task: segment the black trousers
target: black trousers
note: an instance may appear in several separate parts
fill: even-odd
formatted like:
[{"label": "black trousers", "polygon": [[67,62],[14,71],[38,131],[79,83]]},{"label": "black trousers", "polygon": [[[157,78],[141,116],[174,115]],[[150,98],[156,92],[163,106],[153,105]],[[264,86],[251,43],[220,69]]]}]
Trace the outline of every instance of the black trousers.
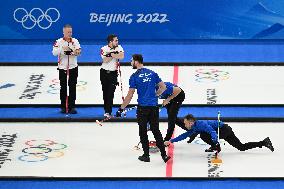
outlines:
[{"label": "black trousers", "polygon": [[158,107],[154,107],[138,106],[137,111],[137,120],[139,127],[139,133],[140,139],[144,153],[144,155],[149,156],[149,143],[147,131],[147,126],[148,122],[150,124],[150,128],[155,138],[157,147],[160,149],[161,155],[161,156],[165,156],[166,154],[165,147],[163,141],[162,135],[159,129],[159,109]]},{"label": "black trousers", "polygon": [[[76,94],[76,89],[78,74],[78,67],[76,67],[72,69],[69,69],[69,78],[68,82],[69,90],[68,105],[68,109],[75,108]],[[60,90],[60,96],[61,104],[61,108],[65,108],[66,106],[67,87],[67,71],[63,69],[59,69]]]},{"label": "black trousers", "polygon": [[168,126],[167,133],[164,139],[165,141],[169,141],[171,138],[174,131],[175,125],[177,125],[183,129],[186,130],[188,129],[184,126],[183,120],[176,119],[180,108],[185,98],[185,94],[183,90],[174,98],[166,105],[168,117]]},{"label": "black trousers", "polygon": [[112,109],[113,103],[114,93],[118,84],[117,79],[118,75],[117,71],[108,71],[101,68],[100,71],[100,79],[102,87],[103,94],[104,106],[105,113],[109,113],[110,114],[112,113]]},{"label": "black trousers", "polygon": [[[255,142],[241,143],[239,139],[237,138],[229,125],[225,124],[224,125],[221,129],[220,127],[219,135],[220,133],[220,139],[224,139],[226,141],[231,145],[241,151],[243,151],[254,148],[258,147],[260,148],[264,145],[263,142],[264,141]],[[203,141],[210,145],[214,144],[213,143],[212,139],[211,141],[211,136],[207,133],[201,133],[200,136]]]}]

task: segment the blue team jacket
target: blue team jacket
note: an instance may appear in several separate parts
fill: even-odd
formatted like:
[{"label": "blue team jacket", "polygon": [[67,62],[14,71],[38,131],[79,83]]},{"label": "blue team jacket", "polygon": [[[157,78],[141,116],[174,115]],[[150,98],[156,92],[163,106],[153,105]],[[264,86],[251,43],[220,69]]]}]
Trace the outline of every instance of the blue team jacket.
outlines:
[{"label": "blue team jacket", "polygon": [[[216,144],[218,141],[217,131],[218,127],[218,120],[196,120],[194,124],[191,129],[175,138],[170,140],[172,142],[177,142],[183,140],[188,137],[189,137],[194,134],[199,134],[203,132],[205,132],[211,135],[212,141]],[[222,128],[224,124],[221,120],[220,123],[220,128]]]}]

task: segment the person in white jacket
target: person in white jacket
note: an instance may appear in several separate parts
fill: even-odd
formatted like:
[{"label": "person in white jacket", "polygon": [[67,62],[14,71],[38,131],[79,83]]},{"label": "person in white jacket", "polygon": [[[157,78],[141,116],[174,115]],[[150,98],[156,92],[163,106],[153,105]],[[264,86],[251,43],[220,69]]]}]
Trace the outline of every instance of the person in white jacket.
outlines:
[{"label": "person in white jacket", "polygon": [[[61,113],[67,113],[76,114],[77,112],[75,108],[76,94],[76,88],[78,73],[78,69],[77,56],[81,54],[81,48],[78,40],[72,37],[72,25],[66,24],[63,28],[63,38],[58,39],[54,44],[52,52],[54,56],[58,56],[58,65],[60,85],[60,91],[61,109]],[[67,89],[67,83],[69,88],[69,94],[68,96]]]},{"label": "person in white jacket", "polygon": [[[124,57],[124,51],[121,45],[119,45],[118,38],[115,34],[110,34],[107,38],[107,45],[103,46],[101,49],[101,53],[102,63],[100,71],[100,79],[103,93],[104,107],[105,114],[103,115],[107,117],[112,115],[112,111],[114,95],[116,88],[118,84],[117,80],[118,74],[118,70],[120,65],[119,60],[122,60]],[[123,93],[122,95],[122,101],[123,99]]]}]

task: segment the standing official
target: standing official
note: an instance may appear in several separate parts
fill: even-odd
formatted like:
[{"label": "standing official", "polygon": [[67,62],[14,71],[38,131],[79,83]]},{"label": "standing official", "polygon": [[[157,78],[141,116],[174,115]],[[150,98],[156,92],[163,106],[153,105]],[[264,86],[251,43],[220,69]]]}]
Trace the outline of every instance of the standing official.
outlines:
[{"label": "standing official", "polygon": [[[57,39],[54,45],[52,52],[54,56],[58,56],[58,64],[60,87],[61,113],[67,113],[76,114],[77,112],[75,108],[76,92],[76,88],[78,73],[78,68],[77,57],[81,52],[81,48],[79,43],[77,39],[72,38],[72,25],[66,24],[63,28],[63,38]],[[67,81],[69,88],[69,97],[67,97]],[[69,79],[67,80],[67,75]]]},{"label": "standing official", "polygon": [[[116,117],[121,117],[122,110],[130,103],[136,88],[138,95],[138,100],[137,119],[139,127],[139,133],[140,139],[144,153],[143,155],[138,157],[139,161],[150,162],[149,151],[149,142],[147,132],[147,123],[150,123],[150,128],[153,134],[156,141],[157,146],[160,150],[162,158],[166,163],[170,158],[170,157],[166,155],[165,147],[163,143],[162,135],[159,129],[159,118],[158,97],[166,90],[166,86],[160,78],[157,73],[149,69],[143,67],[143,59],[142,55],[138,54],[133,54],[131,64],[133,68],[138,70],[130,76],[129,83],[129,90],[127,95],[123,103],[119,109],[116,113]],[[160,87],[156,90],[157,85]]]},{"label": "standing official", "polygon": [[112,111],[113,102],[114,94],[116,87],[118,84],[117,79],[118,75],[118,71],[119,61],[120,60],[124,58],[124,52],[123,48],[119,45],[118,44],[118,38],[116,35],[112,34],[107,37],[107,42],[109,43],[105,46],[101,48],[101,53],[102,63],[100,71],[100,79],[102,87],[103,95],[105,116],[107,117],[111,115]]}]

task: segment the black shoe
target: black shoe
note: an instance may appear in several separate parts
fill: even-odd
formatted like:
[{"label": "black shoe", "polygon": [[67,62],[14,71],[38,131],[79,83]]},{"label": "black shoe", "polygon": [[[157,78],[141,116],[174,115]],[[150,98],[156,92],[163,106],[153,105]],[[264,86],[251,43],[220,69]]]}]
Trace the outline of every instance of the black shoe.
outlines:
[{"label": "black shoe", "polygon": [[217,152],[218,150],[218,154],[220,151],[222,150],[220,150],[215,147],[212,147],[211,145],[211,147],[205,150],[205,152]]},{"label": "black shoe", "polygon": [[205,150],[205,152],[215,152],[215,150],[211,145],[211,147]]},{"label": "black shoe", "polygon": [[274,148],[271,141],[269,137],[268,137],[264,139],[263,142],[264,143],[263,146],[267,147],[269,149],[273,152],[274,150]]},{"label": "black shoe", "polygon": [[161,159],[163,159],[165,163],[172,157],[166,155],[161,157],[163,158]]},{"label": "black shoe", "polygon": [[111,117],[111,113],[106,113],[105,112],[104,117],[109,118],[107,117]]},{"label": "black shoe", "polygon": [[61,113],[65,114],[66,112],[66,108],[61,108],[60,114]]},{"label": "black shoe", "polygon": [[77,110],[75,108],[71,108],[68,113],[73,114],[77,114]]},{"label": "black shoe", "polygon": [[143,156],[139,156],[138,158],[140,161],[149,162],[150,162],[150,157],[145,155],[141,155]]},{"label": "black shoe", "polygon": [[218,152],[218,154],[221,150],[220,144],[218,142],[216,145],[212,146],[209,148],[204,151],[206,152]]}]

